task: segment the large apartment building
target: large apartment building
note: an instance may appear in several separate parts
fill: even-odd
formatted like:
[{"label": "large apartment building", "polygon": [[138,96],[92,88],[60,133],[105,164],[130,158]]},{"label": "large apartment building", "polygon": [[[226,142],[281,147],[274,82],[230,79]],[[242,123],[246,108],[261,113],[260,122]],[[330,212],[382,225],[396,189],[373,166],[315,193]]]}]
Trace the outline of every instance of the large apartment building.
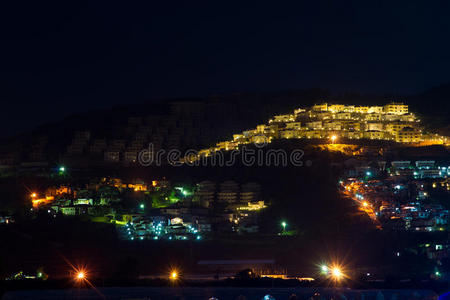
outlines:
[{"label": "large apartment building", "polygon": [[408,105],[403,103],[399,103],[391,102],[393,103],[386,104],[384,107],[384,112],[389,114],[393,114],[400,115],[407,114],[409,110],[408,107]]}]

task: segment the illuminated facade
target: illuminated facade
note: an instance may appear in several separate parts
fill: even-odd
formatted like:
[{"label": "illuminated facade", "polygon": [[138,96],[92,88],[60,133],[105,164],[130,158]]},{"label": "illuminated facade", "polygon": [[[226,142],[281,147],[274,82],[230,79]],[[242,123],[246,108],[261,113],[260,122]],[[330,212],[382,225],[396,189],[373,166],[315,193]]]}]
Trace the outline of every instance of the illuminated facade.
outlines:
[{"label": "illuminated facade", "polygon": [[408,104],[392,102],[383,106],[361,106],[323,103],[314,105],[309,109],[301,108],[294,110],[294,114],[276,115],[265,124],[258,125],[256,129],[247,130],[233,136],[233,141],[216,143],[216,147],[201,150],[199,156],[208,156],[213,152],[223,149],[228,150],[237,149],[240,145],[254,143],[262,143],[261,136],[265,138],[264,142],[270,142],[274,139],[327,139],[331,136],[352,139],[389,140],[400,143],[431,144],[448,144],[448,138],[434,134],[424,134],[421,129],[419,120],[414,114],[409,112]]},{"label": "illuminated facade", "polygon": [[381,140],[385,138],[385,132],[381,131],[374,130],[371,130],[363,132],[363,137],[367,139],[372,139]]},{"label": "illuminated facade", "polygon": [[403,143],[409,143],[420,142],[421,140],[421,131],[416,128],[409,127],[405,127],[397,133],[396,138],[397,141]]},{"label": "illuminated facade", "polygon": [[384,106],[384,112],[388,114],[402,115],[408,113],[408,105],[401,103],[397,103],[393,102]]},{"label": "illuminated facade", "polygon": [[326,103],[322,103],[324,104],[317,104],[312,107],[312,110],[315,111],[327,111],[328,109],[328,104]]}]

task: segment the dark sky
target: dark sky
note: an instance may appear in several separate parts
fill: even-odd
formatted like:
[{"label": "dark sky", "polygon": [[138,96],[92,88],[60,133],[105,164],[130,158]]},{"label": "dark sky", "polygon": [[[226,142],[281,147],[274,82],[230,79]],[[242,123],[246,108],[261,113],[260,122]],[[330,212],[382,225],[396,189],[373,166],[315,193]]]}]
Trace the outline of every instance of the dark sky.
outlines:
[{"label": "dark sky", "polygon": [[2,105],[0,113],[0,137],[27,129],[48,120],[58,120],[71,113],[153,98],[200,95],[238,91],[271,91],[314,87],[371,92],[413,93],[450,81],[450,1],[444,1],[235,1],[120,1],[29,2],[3,1],[0,7],[1,48],[0,59],[0,97]]}]

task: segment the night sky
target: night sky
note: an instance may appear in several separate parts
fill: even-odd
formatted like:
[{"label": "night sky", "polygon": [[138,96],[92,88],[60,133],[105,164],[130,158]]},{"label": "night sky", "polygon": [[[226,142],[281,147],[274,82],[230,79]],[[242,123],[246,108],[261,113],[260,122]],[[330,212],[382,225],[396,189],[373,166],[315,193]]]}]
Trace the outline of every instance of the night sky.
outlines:
[{"label": "night sky", "polygon": [[415,93],[450,81],[450,1],[369,1],[273,1],[269,2],[253,1],[141,1],[76,1],[40,2],[3,1],[0,7],[1,40],[0,77],[0,97],[2,105],[0,113],[0,136],[10,135],[33,127],[46,121],[58,120],[72,113],[157,98],[204,95],[240,91],[274,91],[315,87],[329,88],[336,91],[351,90],[365,92]]}]

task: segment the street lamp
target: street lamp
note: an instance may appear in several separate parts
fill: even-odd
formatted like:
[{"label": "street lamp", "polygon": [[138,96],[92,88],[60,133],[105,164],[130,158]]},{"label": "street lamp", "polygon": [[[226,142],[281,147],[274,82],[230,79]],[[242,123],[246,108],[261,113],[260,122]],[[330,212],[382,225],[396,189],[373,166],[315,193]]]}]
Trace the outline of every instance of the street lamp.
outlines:
[{"label": "street lamp", "polygon": [[86,280],[86,273],[82,270],[80,270],[76,272],[75,275],[75,280],[77,281],[81,281]]},{"label": "street lamp", "polygon": [[141,203],[139,207],[142,209],[146,208],[145,207],[145,204]]},{"label": "street lamp", "polygon": [[284,220],[281,224],[282,228],[283,226],[283,231],[287,230],[286,229],[287,224]]},{"label": "street lamp", "polygon": [[336,135],[332,135],[330,138],[331,142],[333,142],[333,143],[337,140],[337,136]]},{"label": "street lamp", "polygon": [[344,276],[343,272],[342,271],[339,267],[333,267],[331,271],[331,274],[332,278],[336,281],[340,281]]},{"label": "street lamp", "polygon": [[84,267],[79,267],[77,268],[73,267],[73,271],[72,276],[73,276],[73,280],[79,283],[83,282],[89,280],[87,279],[89,274],[88,270]]},{"label": "street lamp", "polygon": [[176,271],[172,271],[170,275],[170,279],[173,280],[179,279],[178,278],[178,272]]}]

